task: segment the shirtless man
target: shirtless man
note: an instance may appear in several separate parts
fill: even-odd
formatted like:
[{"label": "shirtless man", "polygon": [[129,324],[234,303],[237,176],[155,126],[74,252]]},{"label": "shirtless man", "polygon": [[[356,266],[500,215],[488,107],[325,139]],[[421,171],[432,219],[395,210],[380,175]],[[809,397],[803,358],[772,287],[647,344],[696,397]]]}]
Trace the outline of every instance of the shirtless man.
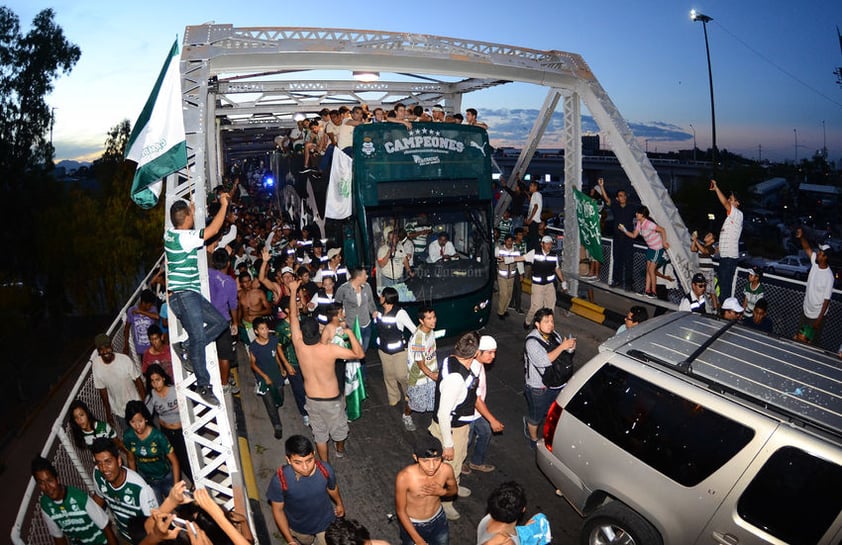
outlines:
[{"label": "shirtless man", "polygon": [[[365,353],[355,335],[348,335],[351,345],[350,349],[323,340],[319,330],[319,323],[312,317],[303,318],[299,324],[299,310],[296,305],[290,305],[290,323],[293,344],[304,381],[306,400],[305,407],[309,416],[319,458],[324,461],[329,460],[328,441],[334,439],[337,457],[343,457],[345,453],[345,441],[349,430],[345,407],[345,398],[340,391],[335,371],[335,363],[336,359],[355,360],[363,358]],[[289,282],[290,298],[294,300],[301,284],[300,280],[296,279]],[[325,328],[332,328],[332,332],[328,332],[324,338],[331,339],[336,335],[338,325],[328,324]]]},{"label": "shirtless man", "polygon": [[449,541],[448,521],[442,507],[441,497],[456,495],[458,487],[452,467],[443,463],[441,442],[435,437],[427,436],[420,439],[413,456],[417,463],[408,466],[401,470],[396,477],[395,490],[396,513],[400,522],[401,545],[448,545]]},{"label": "shirtless man", "polygon": [[241,317],[243,329],[247,335],[248,343],[252,342],[256,337],[253,330],[252,323],[255,318],[270,315],[271,307],[265,294],[260,288],[260,284],[257,279],[253,279],[249,273],[241,273],[238,279],[240,286],[238,293],[239,313]]}]

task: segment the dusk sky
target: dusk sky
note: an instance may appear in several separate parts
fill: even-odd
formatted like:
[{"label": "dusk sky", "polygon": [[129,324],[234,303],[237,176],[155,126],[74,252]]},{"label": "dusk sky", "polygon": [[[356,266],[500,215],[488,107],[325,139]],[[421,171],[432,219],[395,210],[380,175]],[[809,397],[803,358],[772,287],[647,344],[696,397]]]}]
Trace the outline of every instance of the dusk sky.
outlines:
[{"label": "dusk sky", "polygon": [[[210,21],[242,27],[263,26],[353,28],[432,34],[534,48],[569,51],[583,56],[643,146],[647,138],[650,152],[692,148],[694,126],[699,149],[710,147],[710,103],[702,24],[689,19],[692,7],[715,19],[708,25],[716,102],[718,147],[756,159],[759,145],[764,159],[789,160],[798,157],[809,157],[823,146],[823,121],[830,160],[842,161],[842,91],[832,71],[842,63],[836,25],[842,26],[842,0],[785,1],[781,0],[702,0],[698,3],[669,0],[578,2],[544,0],[461,2],[430,0],[416,4],[375,1],[354,3],[333,1],[165,2],[155,0],[121,4],[80,0],[32,1],[14,0],[5,4],[17,14],[26,33],[36,12],[51,6],[68,40],[80,46],[83,55],[70,75],[59,77],[48,103],[57,110],[53,136],[57,159],[93,160],[101,155],[108,128],[126,118],[135,123],[174,38],[183,39],[185,27]],[[463,97],[463,108],[476,106],[494,144],[520,146],[545,96],[544,88],[522,85],[493,88]],[[557,147],[550,132],[541,147]],[[582,124],[585,131],[597,128],[587,117]]]}]

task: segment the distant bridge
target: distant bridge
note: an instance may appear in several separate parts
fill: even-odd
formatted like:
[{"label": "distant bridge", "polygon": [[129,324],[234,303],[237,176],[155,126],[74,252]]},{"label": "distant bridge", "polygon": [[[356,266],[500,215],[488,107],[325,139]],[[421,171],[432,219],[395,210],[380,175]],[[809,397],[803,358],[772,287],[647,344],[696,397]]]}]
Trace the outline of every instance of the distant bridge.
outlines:
[{"label": "distant bridge", "polygon": [[[712,163],[705,161],[689,161],[651,157],[649,159],[669,193],[673,194],[686,182],[694,181],[710,172]],[[609,188],[620,186],[628,187],[630,183],[626,174],[618,159],[613,156],[591,155],[582,155],[582,173],[583,187],[587,189],[595,185],[598,178],[603,176]],[[543,179],[548,173],[552,180],[563,180],[565,164],[563,153],[536,152],[525,170],[534,178]],[[504,153],[499,153],[494,156],[496,162],[507,175],[514,169],[520,150],[508,150]]]}]

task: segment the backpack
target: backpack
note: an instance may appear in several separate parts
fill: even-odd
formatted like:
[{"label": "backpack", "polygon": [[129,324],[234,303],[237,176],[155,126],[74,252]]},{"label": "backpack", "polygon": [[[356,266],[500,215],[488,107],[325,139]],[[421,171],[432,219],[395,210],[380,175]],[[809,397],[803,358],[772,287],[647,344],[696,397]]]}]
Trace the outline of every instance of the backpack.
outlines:
[{"label": "backpack", "polygon": [[[529,361],[528,351],[524,350],[524,355],[528,373],[530,367],[534,367],[538,372],[542,379],[542,383],[548,388],[559,388],[568,382],[573,373],[573,355],[565,350],[542,372]],[[525,341],[534,340],[540,343],[548,352],[558,346],[558,342],[550,343],[546,343],[535,337],[528,337]],[[553,340],[557,340],[554,335]]]},{"label": "backpack", "polygon": [[[283,492],[287,492],[288,488],[287,482],[283,473],[283,468],[286,466],[282,466],[278,468],[277,473]],[[327,470],[320,460],[315,461],[317,467],[325,479],[329,482],[329,474]]]}]

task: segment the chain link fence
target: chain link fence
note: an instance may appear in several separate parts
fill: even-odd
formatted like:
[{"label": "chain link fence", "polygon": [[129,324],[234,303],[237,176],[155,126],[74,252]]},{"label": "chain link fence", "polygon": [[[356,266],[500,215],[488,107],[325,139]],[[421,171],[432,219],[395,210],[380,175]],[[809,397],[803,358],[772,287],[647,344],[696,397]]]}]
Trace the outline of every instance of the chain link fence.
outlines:
[{"label": "chain link fence", "polygon": [[[774,323],[774,333],[781,337],[792,338],[800,325],[806,282],[768,274],[763,276],[761,283],[764,289],[764,295],[769,305],[768,315]],[[813,344],[831,352],[838,353],[842,347],[842,290],[834,289],[820,337]],[[633,292],[639,294],[643,292],[645,284],[646,246],[635,243],[633,255]],[[602,237],[603,260],[599,272],[599,281],[609,285],[612,280],[612,250],[613,242],[612,238]],[[744,290],[748,282],[748,268],[738,267],[734,280],[732,293],[742,303]],[[680,286],[667,291],[668,301],[677,305],[686,292]],[[563,237],[557,241],[557,250],[563,250]],[[555,232],[563,234],[563,229],[551,228]]]},{"label": "chain link fence", "polygon": [[[98,420],[105,420],[105,410],[99,393],[94,386],[92,374],[92,360],[96,353],[92,351],[87,361],[79,371],[79,378],[71,390],[57,418],[40,454],[51,461],[56,468],[60,482],[66,485],[70,485],[92,494],[94,489],[92,477],[94,466],[93,458],[87,449],[79,449],[73,441],[69,420],[69,405],[76,399],[83,401]],[[30,479],[11,533],[12,542],[16,545],[53,545],[54,541],[43,521],[39,503],[40,493],[35,484],[34,479]],[[140,293],[148,285],[152,272],[135,290],[108,329],[107,333],[112,340],[112,346],[115,352],[121,353],[130,341],[124,338],[124,320],[127,309],[138,302]],[[124,429],[114,428],[118,437],[122,437]],[[152,269],[153,273],[162,261],[160,260]]]}]

